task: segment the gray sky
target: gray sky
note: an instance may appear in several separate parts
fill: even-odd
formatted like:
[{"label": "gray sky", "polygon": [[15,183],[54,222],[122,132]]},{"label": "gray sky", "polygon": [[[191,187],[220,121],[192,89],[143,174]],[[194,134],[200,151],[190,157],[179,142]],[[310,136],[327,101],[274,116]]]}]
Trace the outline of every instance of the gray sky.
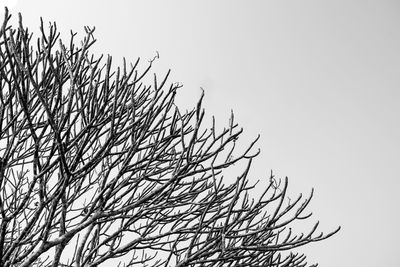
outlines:
[{"label": "gray sky", "polygon": [[71,29],[83,34],[83,25],[96,26],[98,42],[94,51],[112,54],[117,61],[124,56],[133,61],[139,56],[146,60],[152,58],[158,50],[161,58],[157,63],[157,72],[163,75],[170,67],[173,73],[171,82],[179,81],[185,85],[178,100],[180,106],[190,108],[197,100],[202,86],[206,91],[205,105],[208,116],[215,115],[218,121],[227,123],[231,108],[235,113],[235,117],[245,130],[244,140],[250,140],[260,133],[261,137],[259,144],[262,152],[255,164],[251,175],[258,179],[267,175],[272,168],[279,177],[289,176],[293,196],[301,192],[308,193],[313,186],[317,190],[309,210],[314,211],[313,219],[321,221],[321,230],[331,231],[341,224],[342,231],[331,239],[303,248],[311,262],[318,262],[325,267],[354,267],[399,266],[399,232],[400,138],[400,3],[396,1],[219,1],[106,1],[100,0],[38,1],[8,0],[9,5],[15,5],[12,13],[22,12],[25,24],[32,30],[38,30],[40,15],[47,21],[56,21],[61,30],[67,33]]}]

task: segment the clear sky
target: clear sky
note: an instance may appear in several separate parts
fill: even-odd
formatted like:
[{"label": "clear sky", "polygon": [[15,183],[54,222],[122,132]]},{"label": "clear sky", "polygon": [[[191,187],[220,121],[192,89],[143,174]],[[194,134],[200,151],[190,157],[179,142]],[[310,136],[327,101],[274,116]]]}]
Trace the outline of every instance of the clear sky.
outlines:
[{"label": "clear sky", "polygon": [[121,1],[87,0],[52,1],[2,0],[13,7],[12,13],[22,12],[25,24],[32,30],[38,31],[40,15],[46,21],[55,21],[65,34],[71,29],[83,34],[83,25],[96,26],[97,38],[96,52],[111,53],[117,61],[124,56],[133,61],[139,56],[146,60],[160,53],[157,69],[161,75],[171,68],[173,73],[171,82],[179,81],[185,85],[178,100],[180,106],[190,108],[197,100],[202,86],[206,91],[205,105],[208,116],[215,115],[218,122],[227,122],[231,108],[235,113],[235,117],[245,130],[244,140],[249,140],[261,133],[259,145],[262,152],[255,164],[251,175],[257,178],[267,175],[272,168],[279,177],[289,176],[292,193],[308,192],[315,187],[315,197],[310,207],[314,213],[313,220],[321,220],[321,230],[331,231],[341,224],[342,229],[339,234],[321,243],[313,244],[304,249],[311,263],[317,261],[324,267],[374,267],[378,266],[393,267],[400,266],[399,254],[400,192],[400,1],[226,1],[214,0],[190,1]]}]

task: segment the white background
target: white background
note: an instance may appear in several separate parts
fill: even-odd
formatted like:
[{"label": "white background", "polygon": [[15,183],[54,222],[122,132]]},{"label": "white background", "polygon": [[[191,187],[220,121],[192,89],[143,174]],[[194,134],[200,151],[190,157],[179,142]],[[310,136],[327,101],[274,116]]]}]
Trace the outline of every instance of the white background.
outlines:
[{"label": "white background", "polygon": [[259,145],[262,152],[255,164],[251,176],[255,179],[266,177],[271,169],[280,177],[289,176],[293,197],[300,192],[308,193],[313,186],[316,192],[310,208],[314,213],[312,220],[321,220],[321,230],[331,231],[341,224],[341,232],[324,242],[312,244],[303,249],[311,263],[318,262],[324,267],[374,267],[378,266],[393,267],[400,266],[399,228],[400,130],[400,3],[396,1],[213,1],[124,1],[78,0],[60,1],[1,1],[2,6],[7,2],[11,9],[16,23],[17,12],[22,12],[24,23],[34,32],[38,31],[40,15],[46,21],[55,21],[66,36],[71,28],[83,37],[83,25],[96,26],[97,43],[93,51],[112,54],[118,63],[124,57],[133,62],[139,55],[146,61],[159,52],[160,58],[157,63],[157,71],[162,76],[170,67],[173,73],[171,81],[184,83],[177,103],[186,109],[195,105],[202,87],[206,90],[205,105],[208,117],[214,115],[221,124],[227,122],[231,108],[235,113],[235,118],[245,130],[244,144],[261,133]]}]

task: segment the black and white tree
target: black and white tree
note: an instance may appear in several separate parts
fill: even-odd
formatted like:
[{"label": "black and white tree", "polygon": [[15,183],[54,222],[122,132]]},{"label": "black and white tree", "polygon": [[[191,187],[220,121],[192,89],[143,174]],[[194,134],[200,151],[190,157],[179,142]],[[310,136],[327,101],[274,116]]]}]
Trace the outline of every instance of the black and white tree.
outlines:
[{"label": "black and white tree", "polygon": [[[328,238],[340,229],[324,234],[317,231],[318,222],[305,232],[295,233],[296,222],[311,217],[305,210],[313,195],[288,199],[287,195],[288,179],[277,179],[272,175],[254,183],[249,182],[248,174],[253,160],[259,153],[254,147],[258,138],[244,149],[238,144],[242,131],[234,120],[233,113],[227,126],[218,130],[214,119],[209,127],[202,126],[205,112],[202,106],[203,95],[193,110],[184,112],[175,105],[175,97],[181,85],[177,83],[167,84],[168,73],[160,78],[151,72],[155,58],[147,62],[143,70],[139,70],[139,58],[133,65],[124,61],[121,67],[113,68],[111,57],[96,57],[89,51],[95,41],[92,28],[85,27],[85,37],[78,42],[74,32],[66,42],[61,40],[55,22],[47,26],[42,20],[38,39],[24,26],[20,15],[19,24],[14,27],[9,22],[11,17],[6,9],[0,35],[0,266],[98,266],[112,262],[127,266],[309,266],[304,255],[296,251],[298,247]],[[223,178],[223,173],[243,166],[242,171],[229,179]],[[252,189],[256,186],[266,186],[263,194],[257,198],[252,197]]]}]

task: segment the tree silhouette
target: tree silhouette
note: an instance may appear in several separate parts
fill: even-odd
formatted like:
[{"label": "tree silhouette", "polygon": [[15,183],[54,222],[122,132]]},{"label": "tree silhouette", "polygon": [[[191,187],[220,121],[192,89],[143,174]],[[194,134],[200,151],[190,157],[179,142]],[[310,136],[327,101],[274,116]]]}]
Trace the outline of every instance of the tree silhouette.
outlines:
[{"label": "tree silhouette", "polygon": [[[208,128],[202,126],[204,115],[202,96],[193,110],[182,112],[174,105],[175,95],[181,84],[166,85],[169,72],[161,80],[150,74],[152,59],[142,71],[138,70],[139,58],[135,63],[112,69],[112,58],[95,57],[88,51],[95,41],[93,34],[94,28],[85,27],[86,35],[77,46],[76,33],[72,33],[68,43],[61,42],[55,22],[46,27],[41,20],[40,37],[35,39],[19,18],[19,25],[14,27],[9,23],[11,16],[6,9],[0,36],[0,266],[96,266],[118,262],[120,266],[308,266],[304,255],[292,249],[328,238],[340,229],[326,234],[316,232],[317,222],[309,232],[297,234],[290,228],[296,221],[309,218],[310,214],[303,214],[312,196],[291,200],[286,196],[288,179],[278,180],[272,175],[259,184],[266,187],[259,199],[253,199],[250,191],[257,183],[251,185],[247,177],[252,161],[259,153],[253,149],[257,139],[241,152],[237,152],[237,141],[242,132],[232,115],[228,125],[219,132],[214,123]],[[232,184],[227,184],[223,177],[224,171],[244,167]]]}]

